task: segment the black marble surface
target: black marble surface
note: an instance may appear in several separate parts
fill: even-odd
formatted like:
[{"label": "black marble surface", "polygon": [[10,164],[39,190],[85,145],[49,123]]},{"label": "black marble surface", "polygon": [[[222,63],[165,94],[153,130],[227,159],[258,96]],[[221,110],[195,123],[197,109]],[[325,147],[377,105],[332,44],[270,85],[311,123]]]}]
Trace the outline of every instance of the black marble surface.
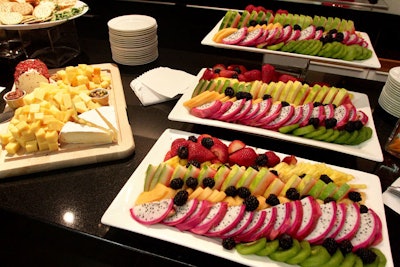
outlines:
[{"label": "black marble surface", "polygon": [[[101,224],[100,220],[107,208],[161,134],[167,127],[197,133],[209,133],[224,139],[241,139],[248,144],[327,163],[359,170],[378,175],[384,189],[400,176],[399,169],[400,161],[384,151],[385,161],[379,163],[340,153],[222,129],[170,121],[166,118],[177,101],[168,102],[146,107],[142,106],[129,86],[130,81],[148,70],[162,65],[183,70],[196,75],[201,68],[223,62],[228,63],[234,62],[257,67],[262,63],[260,55],[210,48],[172,47],[164,33],[160,36],[159,57],[155,62],[141,66],[127,66],[119,65],[131,127],[135,142],[135,152],[127,158],[115,161],[69,168],[15,177],[0,179],[0,255],[2,266],[25,266],[29,265],[52,266],[194,266],[239,265],[217,257],[141,235]],[[396,120],[379,108],[377,101],[383,84],[346,77],[310,73],[309,79],[320,79],[351,90],[366,93],[369,98],[380,142],[383,147]],[[104,36],[104,25],[97,24],[106,18],[81,18],[76,21],[80,35],[81,55],[70,63],[85,63],[90,64],[112,62],[108,38]],[[399,250],[400,242],[399,233],[400,215],[385,207],[390,238],[395,267],[400,265]],[[63,218],[69,212],[76,216],[72,224]],[[3,73],[5,85],[10,86],[12,80],[8,74]],[[94,25],[103,29],[97,35],[89,31]],[[166,30],[160,25],[160,31]],[[199,39],[203,37],[192,34]]]}]

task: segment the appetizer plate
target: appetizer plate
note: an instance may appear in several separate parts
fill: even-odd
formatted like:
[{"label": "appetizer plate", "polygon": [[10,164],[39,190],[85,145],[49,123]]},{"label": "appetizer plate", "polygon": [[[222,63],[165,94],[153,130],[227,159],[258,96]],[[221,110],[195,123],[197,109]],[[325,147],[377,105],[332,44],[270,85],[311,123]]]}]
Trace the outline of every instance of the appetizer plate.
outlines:
[{"label": "appetizer plate", "polygon": [[47,28],[56,26],[66,22],[66,21],[75,19],[85,14],[89,9],[88,5],[85,3],[81,1],[77,1],[74,7],[77,8],[84,7],[81,13],[78,14],[67,19],[51,21],[44,22],[38,23],[14,24],[16,25],[1,25],[0,23],[0,29],[9,30],[30,30]]},{"label": "appetizer plate", "polygon": [[366,60],[358,61],[348,61],[337,59],[315,56],[305,55],[293,53],[263,49],[260,49],[255,47],[251,47],[236,45],[231,45],[219,43],[214,42],[212,39],[217,32],[219,31],[219,27],[222,21],[222,18],[211,31],[205,36],[201,42],[201,44],[215,47],[220,48],[239,50],[258,53],[267,54],[272,54],[276,55],[294,57],[329,63],[339,64],[340,65],[357,67],[366,68],[370,68],[379,69],[381,66],[380,62],[374,50],[368,34],[363,32],[357,32],[368,42],[368,48],[372,50],[372,57]]},{"label": "appetizer plate", "polygon": [[[115,64],[105,63],[103,64],[91,65],[95,67],[100,67],[103,72],[110,73],[112,83],[109,91],[110,97],[110,105],[114,107],[119,130],[116,143],[101,145],[79,144],[65,144],[57,151],[44,151],[24,154],[8,155],[6,151],[0,146],[0,179],[3,178],[33,173],[41,171],[45,171],[69,167],[108,161],[124,158],[133,153],[135,146],[133,135],[126,111],[126,103],[119,70]],[[8,126],[8,122],[0,123],[0,132],[4,132]],[[51,74],[57,70],[49,70]]]},{"label": "appetizer plate", "polygon": [[[182,232],[173,227],[159,224],[148,226],[143,225],[135,221],[131,216],[129,210],[134,204],[137,197],[143,190],[146,170],[149,164],[158,164],[162,162],[165,154],[168,151],[173,140],[181,137],[186,138],[194,133],[180,131],[171,129],[167,129],[160,137],[144,159],[123,187],[111,204],[102,217],[101,222],[104,224],[180,245],[249,266],[267,266],[276,267],[289,265],[275,262],[266,257],[262,257],[254,255],[241,255],[235,250],[225,250],[220,243],[221,240],[193,234],[189,232]],[[340,171],[352,174],[355,178],[352,182],[357,184],[361,183],[367,186],[365,192],[367,196],[366,203],[367,206],[374,209],[382,221],[382,226],[383,241],[377,246],[385,255],[387,259],[387,267],[393,267],[393,262],[390,247],[385,214],[381,191],[380,177],[359,171],[335,166],[329,166]],[[298,161],[313,162],[298,157]],[[264,149],[256,148],[259,153],[267,151]],[[276,154],[282,158],[285,155],[281,153]]]},{"label": "appetizer plate", "polygon": [[[240,124],[225,122],[217,120],[207,119],[200,118],[190,114],[188,109],[182,104],[191,98],[192,91],[186,91],[179,100],[171,112],[168,117],[170,120],[184,122],[193,123],[229,129],[278,139],[317,147],[336,151],[360,157],[379,162],[383,162],[383,155],[377,135],[367,94],[352,92],[353,96],[352,101],[356,108],[363,111],[368,116],[369,120],[367,126],[371,127],[373,131],[372,137],[368,140],[359,145],[353,146],[336,144],[299,137],[288,134],[283,134],[279,132]],[[202,70],[198,76],[201,77]]]}]

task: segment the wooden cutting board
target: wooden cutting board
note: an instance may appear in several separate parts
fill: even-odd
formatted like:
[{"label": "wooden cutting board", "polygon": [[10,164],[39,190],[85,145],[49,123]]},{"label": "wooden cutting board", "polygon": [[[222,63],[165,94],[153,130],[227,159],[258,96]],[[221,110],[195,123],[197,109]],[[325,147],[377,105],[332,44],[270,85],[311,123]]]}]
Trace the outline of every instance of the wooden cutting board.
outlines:
[{"label": "wooden cutting board", "polygon": [[[132,154],[135,148],[134,138],[132,132],[128,119],[126,108],[126,103],[120,73],[118,68],[115,64],[107,63],[102,64],[92,65],[100,68],[104,71],[110,72],[112,83],[110,93],[110,98],[109,102],[115,109],[119,130],[117,142],[105,145],[90,145],[74,144],[62,145],[58,151],[45,151],[13,156],[7,155],[7,153],[0,145],[0,178],[10,177],[62,168],[108,161],[124,158]],[[4,131],[8,123],[2,123],[0,126],[0,131]],[[50,70],[51,73],[55,73],[58,70]]]}]

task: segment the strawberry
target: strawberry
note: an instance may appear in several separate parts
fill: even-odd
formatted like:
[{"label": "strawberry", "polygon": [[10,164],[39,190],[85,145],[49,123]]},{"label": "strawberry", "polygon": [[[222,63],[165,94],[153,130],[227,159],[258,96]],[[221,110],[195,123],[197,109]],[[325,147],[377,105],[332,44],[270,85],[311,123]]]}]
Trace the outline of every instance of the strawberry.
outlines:
[{"label": "strawberry", "polygon": [[221,70],[226,70],[226,66],[223,64],[219,64],[221,63],[214,65],[212,68],[213,72],[216,73],[220,73]]},{"label": "strawberry", "polygon": [[171,151],[168,151],[165,156],[164,159],[164,161],[166,161],[170,159],[171,157],[172,159],[171,155]]},{"label": "strawberry", "polygon": [[239,140],[234,140],[229,144],[228,149],[228,153],[231,154],[245,147],[246,145],[243,141]]},{"label": "strawberry", "polygon": [[224,69],[220,71],[219,74],[220,77],[231,78],[237,78],[238,74],[237,72],[233,70]]},{"label": "strawberry", "polygon": [[288,14],[288,10],[280,9],[279,8],[276,12],[276,14]]},{"label": "strawberry", "polygon": [[178,151],[179,147],[184,146],[188,146],[189,141],[184,138],[177,138],[172,142],[170,152],[170,157],[174,157],[174,156],[178,155]]},{"label": "strawberry", "polygon": [[287,74],[281,74],[278,79],[278,80],[283,82],[286,83],[289,81],[293,81],[293,82],[298,80],[297,78],[291,75]]},{"label": "strawberry", "polygon": [[202,134],[198,136],[197,139],[197,143],[201,144],[202,140],[203,139],[207,137],[212,138],[212,136],[208,134]]},{"label": "strawberry", "polygon": [[258,156],[254,149],[249,147],[245,147],[229,155],[229,163],[232,164],[236,164],[242,166],[250,167],[255,165],[257,157]]},{"label": "strawberry", "polygon": [[267,167],[273,167],[277,165],[279,162],[280,164],[280,159],[276,154],[275,152],[271,151],[267,151],[266,153],[265,151],[265,155],[266,155],[268,160],[267,163]]},{"label": "strawberry", "polygon": [[210,151],[217,157],[216,162],[212,162],[215,163],[217,162],[222,163],[227,163],[229,158],[228,148],[225,144],[221,143],[214,143],[214,144],[210,149]]},{"label": "strawberry", "polygon": [[204,71],[204,72],[201,78],[202,79],[206,80],[210,80],[218,77],[219,75],[215,73],[212,69],[208,68]]},{"label": "strawberry", "polygon": [[246,76],[245,78],[244,74],[238,74],[238,79],[239,81],[243,81],[246,82]]},{"label": "strawberry", "polygon": [[282,162],[284,162],[290,165],[295,165],[297,162],[297,160],[295,156],[293,155],[289,155],[291,156],[287,156],[282,159]]},{"label": "strawberry", "polygon": [[230,70],[236,71],[238,74],[242,74],[246,72],[247,70],[245,66],[237,64],[232,64],[228,66],[227,69]]},{"label": "strawberry", "polygon": [[250,4],[246,6],[245,9],[247,11],[250,13],[256,8],[254,5]]},{"label": "strawberry", "polygon": [[216,157],[213,152],[201,145],[201,143],[199,143],[189,142],[188,147],[188,161],[195,160],[201,163],[214,160]]},{"label": "strawberry", "polygon": [[273,80],[276,73],[275,68],[275,67],[269,64],[264,64],[262,65],[261,74],[261,78],[264,83],[269,83]]},{"label": "strawberry", "polygon": [[250,82],[253,81],[257,80],[261,80],[262,77],[261,72],[261,71],[257,69],[252,69],[254,70],[249,70],[243,73],[245,77],[246,81]]}]

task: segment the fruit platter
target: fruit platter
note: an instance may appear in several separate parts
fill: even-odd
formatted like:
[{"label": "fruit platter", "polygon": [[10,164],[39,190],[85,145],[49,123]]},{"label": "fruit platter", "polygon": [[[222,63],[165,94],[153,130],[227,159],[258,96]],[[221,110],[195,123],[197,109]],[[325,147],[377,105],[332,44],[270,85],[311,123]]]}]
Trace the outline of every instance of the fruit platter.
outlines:
[{"label": "fruit platter", "polygon": [[247,69],[242,65],[231,65],[217,64],[211,68],[204,69],[198,74],[199,80],[192,91],[187,91],[179,100],[169,115],[170,120],[220,127],[317,147],[336,151],[380,162],[384,160],[375,128],[368,98],[365,94],[349,91],[344,88],[338,88],[320,84],[309,85],[288,74],[279,74],[272,65],[265,64],[259,69]]},{"label": "fruit platter", "polygon": [[0,178],[8,177],[49,170],[117,159],[125,157],[132,153],[135,147],[130,125],[127,117],[125,100],[118,68],[112,64],[99,64],[93,65],[81,64],[60,69],[49,70],[45,64],[40,59],[28,59],[17,64],[14,74],[14,87],[2,97],[6,102],[4,113],[11,113],[11,119],[0,123]]},{"label": "fruit platter", "polygon": [[201,43],[205,45],[213,46],[218,48],[233,49],[251,52],[301,58],[309,60],[363,68],[380,68],[381,66],[367,33],[357,31],[353,21],[335,17],[326,17],[317,15],[313,17],[300,14],[292,14],[285,10],[272,11],[261,7],[255,7],[250,5],[244,10],[228,10],[224,16],[204,38]]},{"label": "fruit platter", "polygon": [[239,140],[222,140],[214,136],[166,129],[105,212],[101,220],[104,224],[173,243],[249,266],[288,266],[292,265],[309,266],[363,266],[393,266],[379,178],[371,174],[308,160],[262,148],[251,147]]}]

